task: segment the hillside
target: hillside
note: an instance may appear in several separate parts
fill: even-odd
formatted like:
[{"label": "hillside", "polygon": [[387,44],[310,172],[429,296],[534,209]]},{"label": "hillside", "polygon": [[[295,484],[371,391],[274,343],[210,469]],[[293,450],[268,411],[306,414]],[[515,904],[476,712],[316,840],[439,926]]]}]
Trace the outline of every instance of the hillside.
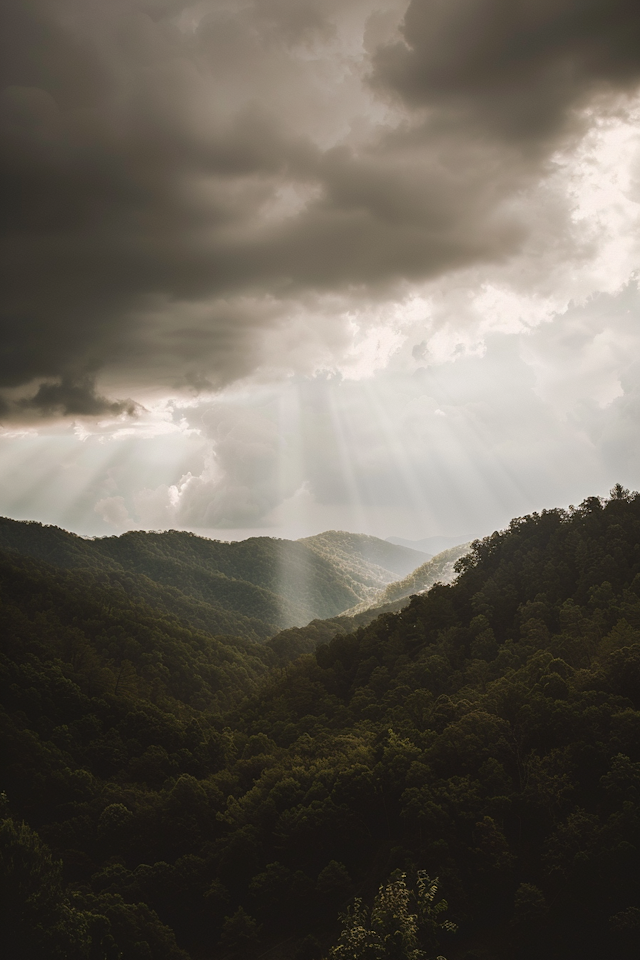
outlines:
[{"label": "hillside", "polygon": [[[365,537],[361,552],[375,554],[376,545],[381,558],[395,565],[388,571],[353,556],[349,562],[347,550],[329,546],[332,534],[322,535],[311,544],[261,537],[230,543],[214,541],[176,530],[159,533],[135,531],[112,537],[86,539],[55,527],[1,518],[0,523],[0,548],[39,560],[63,569],[89,571],[111,581],[115,578],[130,594],[158,604],[157,590],[173,590],[175,603],[193,624],[214,633],[232,633],[251,638],[270,636],[286,627],[304,624],[315,618],[333,617],[375,592],[376,588],[393,580],[396,569],[412,569],[422,561],[420,554]],[[195,603],[198,609],[195,621],[187,610]]]},{"label": "hillside", "polygon": [[368,605],[387,585],[408,574],[429,559],[431,555],[381,540],[377,537],[332,530],[297,541],[306,545],[320,556],[330,561],[334,567],[340,571],[345,581],[360,598],[361,602]]},{"label": "hillside", "polygon": [[263,643],[235,636],[212,634],[193,627],[181,613],[179,604],[171,611],[176,596],[169,591],[149,590],[146,600],[124,589],[120,581],[97,577],[85,571],[61,570],[40,561],[0,552],[0,604],[4,634],[2,651],[7,663],[33,660],[54,665],[83,689],[101,696],[125,687],[134,698],[165,704],[173,710],[176,702],[196,709],[214,711],[232,706],[240,693],[248,692],[272,661]]},{"label": "hillside", "polygon": [[405,600],[405,605],[409,597],[415,594],[423,593],[437,583],[447,584],[452,582],[456,576],[455,567],[456,561],[469,551],[471,543],[464,544],[447,549],[428,560],[401,580],[392,582],[373,596],[369,602],[361,603],[346,611],[344,616],[353,616],[364,612],[368,609],[386,608],[391,604],[396,604],[400,601]]},{"label": "hillside", "polygon": [[292,627],[278,633],[266,641],[265,647],[273,653],[279,663],[286,664],[304,654],[315,652],[319,645],[330,642],[337,634],[348,634],[370,623],[385,613],[396,612],[409,603],[408,597],[376,607],[367,607],[359,612],[326,619],[316,619],[302,627]]},{"label": "hillside", "polygon": [[471,545],[467,543],[447,550],[425,562],[402,580],[389,583],[384,589],[372,594],[372,599],[356,605],[337,617],[313,620],[305,626],[285,629],[269,639],[266,644],[280,662],[288,662],[301,654],[314,652],[321,643],[327,643],[338,634],[346,634],[366,625],[386,613],[397,612],[407,605],[412,595],[425,592],[436,583],[450,583],[456,576],[454,567],[457,560],[469,550]]},{"label": "hillside", "polygon": [[373,594],[371,600],[356,605],[337,617],[313,620],[305,626],[287,628],[269,639],[266,644],[283,662],[287,662],[302,654],[314,652],[321,643],[327,643],[338,634],[346,634],[366,625],[386,613],[397,612],[407,605],[412,595],[425,592],[436,583],[450,583],[455,577],[455,562],[469,550],[470,543],[444,551],[424,563],[400,581],[393,581],[380,591]]},{"label": "hillside", "polygon": [[[284,960],[327,957],[341,930],[336,916],[355,895],[370,903],[379,885],[402,870],[414,884],[425,870],[438,877],[458,934],[433,924],[421,932],[423,949],[457,960],[633,960],[640,930],[640,496],[616,487],[607,501],[593,497],[571,511],[553,510],[514,520],[507,529],[475,543],[458,565],[458,580],[413,597],[398,613],[388,612],[285,666],[267,670],[271,644],[233,647],[249,678],[243,687],[238,673],[224,682],[246,692],[225,705],[210,687],[211,706],[196,706],[209,682],[197,663],[200,640],[165,625],[139,645],[139,656],[192,650],[193,664],[170,695],[127,683],[95,688],[84,666],[93,649],[108,667],[112,643],[125,643],[130,628],[112,629],[108,604],[82,612],[94,588],[87,580],[84,596],[57,593],[63,582],[38,590],[8,588],[6,603],[15,604],[3,642],[2,678],[5,821],[0,829],[5,899],[14,925],[1,927],[6,956],[249,960],[266,954]],[[390,905],[386,923],[398,923],[400,905]],[[73,631],[76,605],[85,646]],[[33,576],[24,565],[13,577]]]}]

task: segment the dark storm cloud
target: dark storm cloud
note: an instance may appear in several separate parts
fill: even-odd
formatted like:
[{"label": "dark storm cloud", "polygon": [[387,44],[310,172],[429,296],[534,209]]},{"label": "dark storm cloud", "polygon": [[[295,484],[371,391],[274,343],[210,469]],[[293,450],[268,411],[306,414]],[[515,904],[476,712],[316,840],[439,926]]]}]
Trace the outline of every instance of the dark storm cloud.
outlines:
[{"label": "dark storm cloud", "polygon": [[34,396],[26,400],[18,401],[15,405],[17,409],[34,410],[44,415],[60,414],[74,416],[98,416],[108,414],[118,416],[122,414],[135,415],[137,406],[133,400],[111,401],[97,393],[94,381],[86,376],[80,379],[72,380],[67,377],[62,377],[59,383],[42,383]]},{"label": "dark storm cloud", "polygon": [[587,97],[606,87],[624,89],[637,84],[640,74],[640,8],[635,0],[445,0],[410,0],[402,31],[404,42],[386,46],[377,54],[376,79],[402,94],[410,103],[464,110],[466,122],[483,125],[512,139],[542,138],[556,132],[566,123],[568,107],[583,105]]},{"label": "dark storm cloud", "polygon": [[[313,151],[300,142],[283,140],[275,122],[266,122],[259,110],[243,109],[211,131],[188,121],[190,98],[203,98],[188,63],[180,62],[181,44],[161,43],[154,23],[146,23],[138,4],[114,4],[107,22],[97,6],[20,3],[9,5],[0,107],[2,146],[4,289],[1,318],[0,385],[12,388],[44,376],[81,384],[88,371],[118,361],[141,345],[132,334],[131,311],[156,296],[195,298],[246,279],[236,262],[237,253],[215,233],[244,223],[268,190],[268,185],[245,182],[235,196],[229,178],[271,177],[289,166],[304,167]],[[109,35],[105,57],[99,29],[128,32],[124,49]],[[208,177],[208,195],[203,198],[199,182]],[[241,324],[236,335],[242,349],[243,329]],[[131,65],[140,56],[142,68]]]},{"label": "dark storm cloud", "polygon": [[427,278],[467,264],[504,257],[517,246],[525,228],[502,203],[531,176],[531,169],[485,135],[468,135],[468,119],[456,126],[459,108],[470,108],[486,125],[508,131],[556,130],[565,111],[602,83],[625,86],[637,79],[640,60],[635,7],[619,2],[534,4],[486,2],[411,3],[404,28],[405,44],[385,47],[375,60],[377,87],[399,91],[410,104],[443,106],[438,123],[422,128],[399,122],[358,140],[352,129],[368,102],[351,77],[370,69],[364,59],[340,53],[337,22],[347,4],[304,0],[263,0],[254,4],[139,0],[5,0],[0,103],[4,281],[0,317],[0,387],[17,393],[9,409],[87,415],[117,410],[93,385],[97,374],[124,371],[130,383],[223,385],[249,374],[260,365],[259,334],[278,328],[294,300],[309,293],[356,290],[372,298],[400,280]]}]

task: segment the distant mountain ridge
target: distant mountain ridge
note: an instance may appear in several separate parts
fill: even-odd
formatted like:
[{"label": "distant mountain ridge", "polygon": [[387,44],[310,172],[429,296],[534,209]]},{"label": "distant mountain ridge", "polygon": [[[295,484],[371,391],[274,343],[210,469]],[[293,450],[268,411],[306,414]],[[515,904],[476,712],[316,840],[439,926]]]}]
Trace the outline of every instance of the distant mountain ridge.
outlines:
[{"label": "distant mountain ridge", "polygon": [[[175,538],[106,538],[105,552],[55,528],[0,522],[0,717],[0,879],[3,892],[0,952],[12,960],[142,960],[257,960],[306,960],[341,955],[345,929],[362,943],[363,923],[342,911],[352,896],[369,903],[376,890],[390,891],[390,921],[412,900],[406,881],[421,863],[442,880],[459,933],[441,926],[442,939],[407,940],[409,954],[502,960],[634,960],[638,953],[638,896],[640,753],[640,497],[617,485],[608,500],[593,496],[569,510],[543,510],[475,542],[456,568],[451,547],[384,590],[391,596],[411,590],[420,594],[352,615],[342,614],[283,631],[265,640],[213,635],[192,625],[215,607],[196,596],[210,586],[195,559],[214,555],[265,582],[279,542],[245,544],[240,550],[179,535],[172,558],[187,593],[134,571],[133,542],[140,564],[160,563]],[[337,532],[324,538],[324,550],[335,542],[353,559],[364,544]],[[337,569],[303,543],[289,557],[322,560],[319,570]],[[16,550],[46,551],[57,565]],[[454,583],[427,585],[454,572]]]},{"label": "distant mountain ridge", "polygon": [[471,541],[473,538],[466,536],[452,537],[436,536],[414,541],[398,537],[390,537],[385,541],[392,544],[404,546],[419,551],[425,552],[433,556],[451,548]]},{"label": "distant mountain ridge", "polygon": [[[295,542],[267,537],[255,537],[235,542],[213,541],[188,532],[171,530],[159,533],[132,530],[119,536],[86,539],[54,526],[0,518],[0,550],[39,560],[62,570],[82,569],[162,610],[176,611],[195,627],[209,632],[263,640],[286,628],[336,616],[347,609],[369,600],[397,578],[397,574],[420,565],[423,554],[367,536],[333,531]],[[384,561],[385,566],[365,558]]]}]

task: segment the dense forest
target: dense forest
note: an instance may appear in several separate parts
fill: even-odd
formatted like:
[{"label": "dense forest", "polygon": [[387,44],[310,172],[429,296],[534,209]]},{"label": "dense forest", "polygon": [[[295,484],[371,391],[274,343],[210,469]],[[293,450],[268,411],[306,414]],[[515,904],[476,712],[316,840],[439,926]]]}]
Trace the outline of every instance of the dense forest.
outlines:
[{"label": "dense forest", "polygon": [[[533,514],[478,542],[457,562],[457,580],[413,597],[407,605],[372,618],[339,618],[266,636],[263,627],[241,634],[207,627],[212,597],[197,588],[188,593],[150,569],[127,574],[105,551],[102,569],[61,562],[58,553],[20,546],[19,530],[1,540],[2,803],[0,849],[3,954],[15,960],[50,957],[95,960],[213,960],[268,957],[272,960],[402,960],[446,956],[448,960],[635,959],[640,932],[640,497],[617,486],[607,500],[591,497],[576,508]],[[34,543],[45,528],[23,524]]]}]

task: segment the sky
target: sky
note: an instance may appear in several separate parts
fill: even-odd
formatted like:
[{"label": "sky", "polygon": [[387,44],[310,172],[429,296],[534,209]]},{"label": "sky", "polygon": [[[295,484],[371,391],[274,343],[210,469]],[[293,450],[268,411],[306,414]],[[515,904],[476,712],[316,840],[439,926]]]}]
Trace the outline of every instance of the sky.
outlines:
[{"label": "sky", "polygon": [[136,0],[4,0],[0,28],[0,144],[3,278],[0,296],[0,515],[55,524],[92,537],[136,529],[185,529],[227,541],[253,535],[297,537],[335,528],[387,537],[482,536],[525,514],[606,494],[615,483],[640,488],[640,5],[630,0]]}]

